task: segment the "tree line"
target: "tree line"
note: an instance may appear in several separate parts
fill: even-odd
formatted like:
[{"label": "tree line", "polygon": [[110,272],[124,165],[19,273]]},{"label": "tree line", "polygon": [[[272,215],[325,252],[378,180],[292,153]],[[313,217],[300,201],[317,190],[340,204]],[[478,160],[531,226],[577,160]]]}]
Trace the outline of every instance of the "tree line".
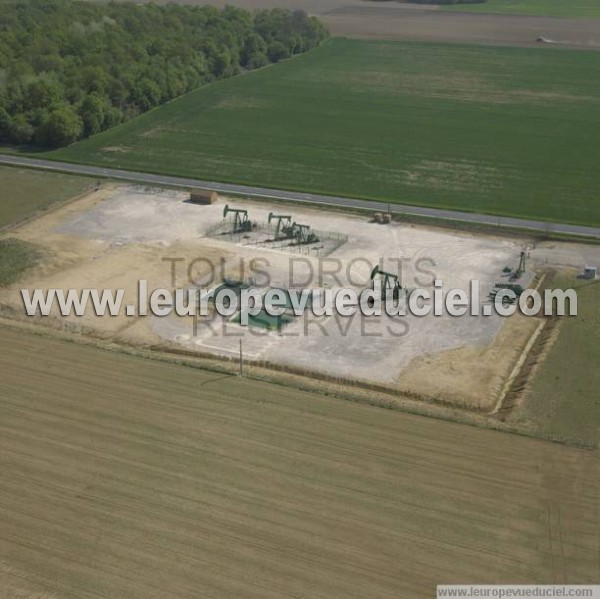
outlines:
[{"label": "tree line", "polygon": [[0,142],[20,145],[31,144],[43,147],[60,147],[107,129],[209,82],[238,74],[243,70],[255,69],[312,49],[328,37],[327,31],[320,21],[304,12],[277,9],[252,12],[232,7],[140,4],[111,2],[107,4],[66,0],[26,0],[21,2],[3,4],[0,13]]}]

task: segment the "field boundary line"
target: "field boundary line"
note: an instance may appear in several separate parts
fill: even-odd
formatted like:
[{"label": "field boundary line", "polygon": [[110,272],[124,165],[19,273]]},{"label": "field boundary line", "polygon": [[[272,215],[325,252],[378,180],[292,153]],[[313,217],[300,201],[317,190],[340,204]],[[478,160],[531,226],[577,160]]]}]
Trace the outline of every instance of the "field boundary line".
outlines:
[{"label": "field boundary line", "polygon": [[[556,340],[559,334],[560,320],[556,317],[543,317],[521,353],[509,377],[506,381],[494,409],[490,414],[504,420],[520,402],[526,393],[530,382],[535,374],[539,365],[543,362],[549,348]],[[555,272],[552,268],[544,272],[538,279],[534,287],[538,292],[542,286],[547,287],[547,283],[554,280]]]},{"label": "field boundary line", "polygon": [[492,415],[498,415],[504,407],[504,403],[507,397],[512,390],[514,384],[522,370],[525,363],[531,351],[539,337],[542,331],[546,327],[546,322],[542,321],[538,323],[538,325],[518,357],[510,374],[504,384],[498,399],[494,408],[490,413]]}]

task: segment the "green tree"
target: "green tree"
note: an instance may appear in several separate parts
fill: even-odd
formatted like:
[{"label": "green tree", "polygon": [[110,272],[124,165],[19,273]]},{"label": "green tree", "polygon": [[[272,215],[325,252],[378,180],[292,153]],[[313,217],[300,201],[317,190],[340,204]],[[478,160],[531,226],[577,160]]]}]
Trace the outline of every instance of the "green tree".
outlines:
[{"label": "green tree", "polygon": [[126,101],[128,96],[128,92],[123,82],[119,79],[113,79],[110,84],[109,89],[109,94],[110,100],[113,106],[120,107],[124,105]]},{"label": "green tree", "polygon": [[27,85],[25,95],[25,107],[30,110],[38,108],[48,108],[53,106],[59,104],[62,99],[63,94],[62,87],[57,81],[47,78],[40,78],[33,81]]},{"label": "green tree", "polygon": [[11,128],[12,120],[8,112],[4,107],[0,107],[0,140],[5,141],[9,141],[9,135]]},{"label": "green tree", "polygon": [[10,142],[19,145],[29,143],[32,139],[35,131],[32,125],[28,121],[24,114],[18,114],[13,117],[10,124],[8,137]]},{"label": "green tree", "polygon": [[267,46],[263,38],[258,34],[254,32],[248,35],[241,53],[241,65],[247,68],[257,68],[263,66],[268,63],[267,50]]},{"label": "green tree", "polygon": [[33,139],[40,144],[56,146],[71,142],[82,134],[91,135],[211,81],[237,74],[241,68],[253,69],[310,49],[326,38],[327,32],[319,21],[303,12],[278,9],[251,12],[234,7],[192,6],[165,4],[118,2],[70,2],[66,0],[31,0],[4,2],[0,1],[0,105],[5,111],[1,114],[0,135],[16,143],[28,143]]},{"label": "green tree", "polygon": [[106,113],[108,106],[105,98],[94,92],[85,97],[82,103],[79,111],[83,124],[83,132],[84,136],[89,136],[99,132],[103,129]]},{"label": "green tree", "polygon": [[83,124],[81,119],[73,109],[67,104],[53,110],[49,115],[46,121],[41,127],[45,144],[51,147],[59,147],[67,145],[75,141],[81,136],[83,129]]},{"label": "green tree", "polygon": [[105,111],[104,116],[104,121],[101,129],[106,129],[110,128],[119,124],[123,121],[123,113],[118,107],[108,106]]},{"label": "green tree", "polygon": [[276,63],[282,60],[290,57],[290,52],[289,48],[285,46],[282,42],[275,40],[270,43],[268,47],[268,57],[270,61]]},{"label": "green tree", "polygon": [[146,77],[143,77],[136,85],[132,91],[131,95],[135,104],[144,111],[148,110],[159,103],[161,96],[161,90],[157,83]]}]

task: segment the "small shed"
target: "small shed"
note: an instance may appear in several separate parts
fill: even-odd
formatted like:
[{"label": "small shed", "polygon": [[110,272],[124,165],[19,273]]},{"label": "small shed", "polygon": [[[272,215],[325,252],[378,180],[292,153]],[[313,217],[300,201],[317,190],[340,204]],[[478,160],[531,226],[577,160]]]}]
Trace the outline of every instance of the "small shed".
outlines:
[{"label": "small shed", "polygon": [[206,205],[213,204],[217,202],[219,198],[218,193],[214,191],[199,189],[195,189],[190,192],[190,201],[195,204]]}]

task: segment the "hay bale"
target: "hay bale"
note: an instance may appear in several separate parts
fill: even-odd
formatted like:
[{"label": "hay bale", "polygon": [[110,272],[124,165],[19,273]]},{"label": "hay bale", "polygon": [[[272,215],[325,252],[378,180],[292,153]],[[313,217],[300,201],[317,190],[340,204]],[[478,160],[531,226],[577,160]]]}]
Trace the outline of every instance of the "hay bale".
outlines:
[{"label": "hay bale", "polygon": [[202,205],[206,205],[213,204],[217,202],[219,198],[217,192],[206,190],[197,189],[190,192],[190,201],[194,203]]}]

